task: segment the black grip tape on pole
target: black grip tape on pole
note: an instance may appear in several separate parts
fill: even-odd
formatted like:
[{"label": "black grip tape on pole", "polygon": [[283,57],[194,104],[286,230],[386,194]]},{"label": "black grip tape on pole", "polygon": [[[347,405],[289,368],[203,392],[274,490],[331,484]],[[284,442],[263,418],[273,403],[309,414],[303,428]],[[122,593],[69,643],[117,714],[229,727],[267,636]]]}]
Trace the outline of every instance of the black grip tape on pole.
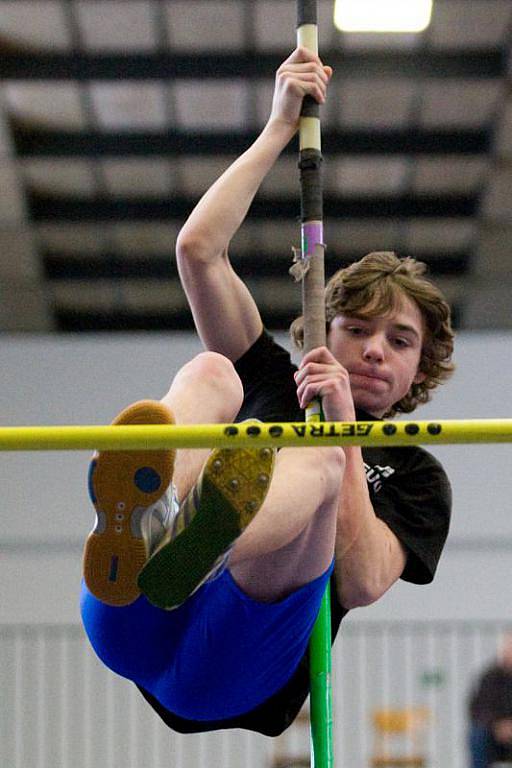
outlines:
[{"label": "black grip tape on pole", "polygon": [[305,96],[303,99],[301,114],[302,117],[313,117],[320,118],[320,105],[313,97],[309,96]]},{"label": "black grip tape on pole", "polygon": [[313,149],[306,149],[301,151],[298,165],[300,170],[301,198],[301,218],[302,222],[315,221],[322,221],[323,217],[322,174],[322,165],[323,159],[320,151]]},{"label": "black grip tape on pole", "polygon": [[300,0],[297,4],[297,26],[299,27],[305,24],[317,24],[317,0]]}]

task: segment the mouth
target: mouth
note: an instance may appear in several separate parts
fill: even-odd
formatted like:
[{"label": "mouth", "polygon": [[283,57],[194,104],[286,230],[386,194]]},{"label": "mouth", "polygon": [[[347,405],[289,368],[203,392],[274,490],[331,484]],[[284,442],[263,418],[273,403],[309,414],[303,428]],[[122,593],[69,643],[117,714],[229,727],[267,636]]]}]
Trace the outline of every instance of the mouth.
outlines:
[{"label": "mouth", "polygon": [[366,371],[358,369],[359,370],[353,370],[349,373],[353,376],[357,376],[374,382],[379,381],[385,383],[389,383],[389,379],[383,375],[370,371]]}]

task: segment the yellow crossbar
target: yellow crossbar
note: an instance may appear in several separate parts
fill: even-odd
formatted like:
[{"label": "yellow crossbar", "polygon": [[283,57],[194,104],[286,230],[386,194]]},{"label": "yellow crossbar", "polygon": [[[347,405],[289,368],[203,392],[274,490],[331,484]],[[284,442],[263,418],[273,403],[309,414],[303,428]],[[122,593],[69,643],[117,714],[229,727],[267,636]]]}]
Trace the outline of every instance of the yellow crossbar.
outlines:
[{"label": "yellow crossbar", "polygon": [[0,451],[94,450],[129,450],[175,448],[202,448],[255,446],[282,446],[299,447],[321,445],[402,446],[420,444],[491,443],[512,442],[512,419],[478,419],[470,420],[347,422],[302,423],[274,423],[244,422],[240,424],[163,425],[67,426],[32,426],[0,428]]}]

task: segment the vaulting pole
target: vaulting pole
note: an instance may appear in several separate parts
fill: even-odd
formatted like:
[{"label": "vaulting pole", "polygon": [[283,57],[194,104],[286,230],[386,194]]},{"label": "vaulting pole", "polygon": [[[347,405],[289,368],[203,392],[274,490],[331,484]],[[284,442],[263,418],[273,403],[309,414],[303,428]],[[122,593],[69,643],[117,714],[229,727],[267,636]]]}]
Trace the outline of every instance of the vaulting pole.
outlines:
[{"label": "vaulting pole", "polygon": [[[321,167],[322,163],[320,113],[319,104],[311,97],[304,97],[299,132],[300,144],[301,230],[301,252],[294,268],[296,276],[302,280],[302,292],[304,327],[304,353],[326,344],[324,255],[323,234],[323,205]],[[311,755],[313,768],[332,768],[334,763],[332,729],[331,642],[330,592],[328,587],[323,598],[320,610],[310,641],[310,665]],[[317,0],[297,0],[297,45],[318,54]],[[315,423],[322,421],[321,404],[316,400],[306,409],[306,422]]]}]

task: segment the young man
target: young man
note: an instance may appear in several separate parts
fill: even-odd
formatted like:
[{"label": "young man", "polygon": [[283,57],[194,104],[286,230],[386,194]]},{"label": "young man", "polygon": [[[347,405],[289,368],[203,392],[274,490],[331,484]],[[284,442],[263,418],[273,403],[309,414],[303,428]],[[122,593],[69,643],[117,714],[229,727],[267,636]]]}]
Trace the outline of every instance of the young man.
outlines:
[{"label": "young man", "polygon": [[[253,452],[178,451],[173,476],[181,506],[165,501],[174,459],[172,452],[100,455],[92,464],[91,493],[99,519],[86,547],[82,608],[84,624],[97,653],[111,669],[135,681],[148,701],[171,727],[183,733],[240,726],[275,736],[292,722],[308,693],[307,644],[327,580],[333,596],[333,638],[347,610],[376,601],[400,577],[419,584],[431,581],[448,531],[450,504],[449,484],[439,463],[421,449],[330,448],[281,449],[275,458]],[[197,205],[180,233],[176,249],[180,273],[201,339],[207,350],[181,370],[161,403],[143,402],[127,409],[117,421],[199,423],[255,417],[267,421],[303,420],[302,408],[314,397],[321,397],[326,420],[376,419],[414,410],[451,371],[452,336],[448,306],[436,288],[422,277],[423,265],[388,253],[371,254],[334,276],[326,290],[328,346],[307,353],[297,371],[286,352],[265,331],[254,300],[229,263],[228,245],[244,219],[259,185],[297,129],[302,99],[307,93],[323,103],[332,72],[314,55],[298,48],[278,70],[271,117],[258,139],[215,183]],[[295,342],[301,346],[301,318],[291,327]],[[229,536],[217,534],[232,520]]]},{"label": "young man", "polygon": [[512,632],[507,632],[502,639],[498,658],[480,674],[471,692],[469,703],[470,726],[469,739],[469,749],[471,760],[471,768],[490,768],[494,766],[509,764],[512,759]]}]

